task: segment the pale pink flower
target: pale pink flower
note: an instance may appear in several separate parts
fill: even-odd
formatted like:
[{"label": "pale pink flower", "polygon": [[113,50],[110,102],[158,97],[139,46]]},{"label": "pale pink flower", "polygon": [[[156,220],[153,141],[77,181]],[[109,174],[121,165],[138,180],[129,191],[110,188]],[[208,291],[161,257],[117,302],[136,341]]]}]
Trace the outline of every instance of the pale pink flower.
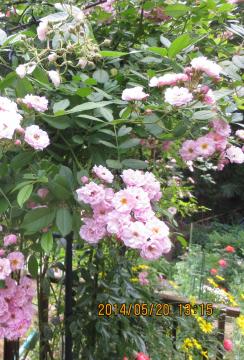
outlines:
[{"label": "pale pink flower", "polygon": [[80,69],[84,69],[87,65],[88,64],[88,60],[87,60],[83,58],[81,58],[80,60],[79,58],[78,65],[82,68]]},{"label": "pale pink flower", "polygon": [[46,188],[39,188],[37,192],[37,194],[40,198],[45,199],[49,192],[50,191]]},{"label": "pale pink flower", "polygon": [[216,150],[221,151],[225,150],[228,143],[227,138],[218,134],[219,133],[213,132],[211,132],[204,136],[210,138],[214,141]]},{"label": "pale pink flower", "polygon": [[241,139],[242,140],[244,140],[244,130],[237,130],[235,133],[235,135]]},{"label": "pale pink flower", "polygon": [[25,133],[24,140],[32,147],[37,150],[42,150],[47,147],[50,143],[50,141],[47,132],[44,131],[39,128],[39,126],[35,125],[30,125],[32,126],[28,126],[25,130]]},{"label": "pale pink flower", "polygon": [[26,76],[27,72],[26,66],[25,64],[21,64],[16,68],[16,72],[17,74],[20,78],[24,78]]},{"label": "pale pink flower", "polygon": [[136,87],[128,89],[125,89],[122,94],[122,100],[129,101],[139,101],[144,100],[150,95],[143,92],[143,87],[139,86]]},{"label": "pale pink flower", "polygon": [[94,182],[90,182],[81,188],[77,190],[76,191],[76,192],[78,196],[78,200],[91,205],[96,205],[105,200],[105,191],[103,186],[102,185],[98,185]]},{"label": "pale pink flower", "polygon": [[[175,214],[176,216],[177,211],[178,210],[174,207],[169,207],[167,210],[170,214],[174,216]],[[188,178],[188,179],[192,179],[193,181],[194,184],[194,180],[192,178]]]},{"label": "pale pink flower", "polygon": [[149,285],[150,282],[149,281],[147,277],[148,277],[148,272],[144,271],[145,272],[141,272],[138,274],[138,278],[140,285],[144,286]]},{"label": "pale pink flower", "polygon": [[94,205],[92,206],[93,212],[93,216],[96,220],[98,223],[102,223],[104,225],[108,224],[107,223],[108,215],[111,210],[112,210],[112,206],[108,206],[110,205],[104,201],[96,205]]},{"label": "pale pink flower", "polygon": [[144,244],[142,247],[140,254],[141,257],[147,260],[155,260],[159,258],[165,253],[169,252],[171,248],[171,244],[170,241],[165,239],[165,243],[162,243],[162,241],[154,240],[150,240],[144,243]]},{"label": "pale pink flower", "polygon": [[18,112],[17,104],[6,97],[4,97],[0,96],[0,114],[2,115],[3,112]]},{"label": "pale pink flower", "polygon": [[22,119],[22,117],[18,112],[17,104],[14,102],[5,97],[0,97],[0,139],[4,138],[11,139],[12,139],[14,132],[20,127],[20,123]]},{"label": "pale pink flower", "polygon": [[115,11],[114,6],[113,8],[113,3],[117,0],[107,0],[106,2],[99,5],[103,10],[109,13],[113,14]]},{"label": "pale pink flower", "polygon": [[130,212],[134,207],[136,203],[135,197],[131,194],[131,192],[126,189],[125,190],[121,190],[116,193],[115,193],[112,203],[114,207],[118,212],[125,213],[130,213]]},{"label": "pale pink flower", "polygon": [[112,211],[107,214],[107,231],[111,234],[116,234],[119,238],[121,234],[123,229],[128,226],[131,223],[132,219],[129,213],[127,214],[123,213],[123,215],[115,210]]},{"label": "pale pink flower", "polygon": [[137,170],[127,169],[129,170],[123,170],[121,177],[124,183],[128,186],[135,186],[139,187],[144,185],[146,181],[145,178],[143,171]]},{"label": "pale pink flower", "polygon": [[145,172],[144,176],[145,180],[145,185],[143,185],[144,192],[145,191],[146,191],[150,200],[155,201],[159,201],[162,195],[162,194],[160,190],[160,183],[156,178],[154,174],[150,172]]},{"label": "pale pink flower", "polygon": [[56,53],[52,53],[48,55],[48,61],[51,62],[55,62],[56,61],[58,56],[57,55]]},{"label": "pale pink flower", "polygon": [[40,41],[45,41],[47,37],[47,33],[49,29],[48,25],[48,21],[41,21],[38,26],[37,29],[37,34]]},{"label": "pale pink flower", "polygon": [[61,78],[59,73],[57,71],[51,70],[52,71],[48,71],[48,75],[50,78],[55,87],[58,87],[59,86],[61,82]]},{"label": "pale pink flower", "polygon": [[222,68],[216,63],[210,60],[203,56],[195,58],[191,61],[191,65],[195,70],[200,71],[205,73],[209,76],[215,78],[219,78]]},{"label": "pale pink flower", "polygon": [[6,247],[10,245],[16,244],[17,242],[17,236],[14,234],[8,234],[10,235],[6,235],[3,240],[4,240],[4,246]]},{"label": "pale pink flower", "polygon": [[0,280],[4,280],[10,275],[11,271],[10,263],[9,259],[4,258],[0,258]]},{"label": "pale pink flower", "polygon": [[122,229],[122,231],[121,238],[126,246],[135,249],[140,249],[147,240],[149,237],[149,233],[147,227],[142,223],[138,221],[134,222],[132,222],[127,226]]},{"label": "pale pink flower", "polygon": [[189,91],[188,89],[184,87],[179,87],[175,86],[172,88],[168,88],[165,92],[165,101],[173,106],[182,106],[187,104],[193,100],[193,96]]},{"label": "pale pink flower", "polygon": [[48,100],[43,95],[43,97],[31,95],[27,95],[22,99],[22,103],[24,103],[28,108],[37,110],[37,111],[41,112],[45,112],[48,108]]},{"label": "pale pink flower", "polygon": [[214,130],[217,133],[222,136],[228,137],[231,133],[231,129],[229,124],[225,121],[221,119],[216,119],[212,121],[211,121],[210,125]]},{"label": "pale pink flower", "polygon": [[178,73],[171,73],[158,77],[154,77],[150,79],[149,86],[152,87],[159,87],[169,85],[175,85],[179,83],[180,82],[185,82],[189,79],[187,75],[182,73],[176,74]]},{"label": "pale pink flower", "polygon": [[216,101],[214,95],[213,91],[210,88],[206,94],[205,94],[203,98],[203,102],[210,105],[215,104]]},{"label": "pale pink flower", "polygon": [[183,160],[187,161],[191,160],[195,160],[197,156],[196,149],[196,142],[192,140],[185,140],[187,141],[183,142],[182,146],[179,152]]},{"label": "pale pink flower", "polygon": [[244,163],[244,153],[243,153],[241,148],[234,146],[230,146],[226,151],[226,156],[230,161],[231,163],[235,163],[240,164]]},{"label": "pale pink flower", "polygon": [[150,233],[150,239],[153,240],[161,240],[168,236],[169,234],[169,229],[167,225],[162,221],[155,217],[154,218],[146,223],[146,226]]},{"label": "pale pink flower", "polygon": [[87,184],[89,182],[89,178],[87,176],[83,176],[81,177],[81,181],[83,184]]},{"label": "pale pink flower", "polygon": [[13,252],[11,252],[7,257],[10,262],[11,269],[12,271],[21,270],[23,268],[24,264],[24,256],[21,252],[17,251]]},{"label": "pale pink flower", "polygon": [[214,154],[215,150],[215,143],[211,138],[206,136],[202,136],[196,140],[195,149],[197,155],[205,158],[209,157]]},{"label": "pale pink flower", "polygon": [[[8,304],[4,298],[2,297],[0,297],[0,318],[1,319],[4,314],[7,312],[8,312]],[[0,319],[0,321],[1,324],[1,320]]]},{"label": "pale pink flower", "polygon": [[145,222],[149,221],[155,217],[155,214],[151,207],[146,207],[148,208],[140,209],[133,209],[133,215],[136,220],[140,221]]},{"label": "pale pink flower", "polygon": [[128,193],[130,193],[135,200],[133,208],[133,210],[137,210],[142,211],[146,209],[150,209],[151,207],[150,200],[148,194],[144,189],[136,187],[128,187],[127,189]]},{"label": "pale pink flower", "polygon": [[105,167],[101,165],[97,166],[95,165],[92,170],[96,175],[98,178],[108,183],[112,183],[114,178],[113,174]]},{"label": "pale pink flower", "polygon": [[85,224],[80,228],[80,237],[90,244],[97,244],[102,238],[106,236],[106,228],[99,223],[98,224],[96,220],[89,218],[85,218],[84,221]]}]

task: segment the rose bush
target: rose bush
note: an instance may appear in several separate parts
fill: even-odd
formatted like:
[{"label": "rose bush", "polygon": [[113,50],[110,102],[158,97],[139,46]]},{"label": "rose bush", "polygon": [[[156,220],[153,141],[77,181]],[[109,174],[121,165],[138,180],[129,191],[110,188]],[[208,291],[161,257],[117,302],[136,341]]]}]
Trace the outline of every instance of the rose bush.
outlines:
[{"label": "rose bush", "polygon": [[[65,237],[72,232],[74,240],[73,251],[74,255],[73,314],[69,320],[74,344],[73,348],[76,359],[145,358],[159,359],[163,347],[165,356],[180,360],[185,352],[189,357],[213,355],[216,343],[206,335],[213,332],[213,325],[200,317],[179,320],[180,334],[177,344],[171,341],[174,321],[171,317],[130,317],[126,312],[115,316],[98,316],[97,307],[99,303],[123,304],[160,302],[158,291],[161,287],[161,276],[169,266],[162,256],[180,247],[186,248],[186,241],[179,227],[184,218],[206,208],[199,206],[193,193],[194,171],[210,181],[215,171],[221,172],[226,166],[240,166],[244,161],[241,109],[243,91],[241,73],[243,58],[240,42],[243,32],[238,16],[241,4],[224,0],[208,1],[163,1],[116,0],[92,2],[72,1],[65,3],[24,1],[1,5],[0,63],[0,210],[3,246],[0,260],[1,300],[2,308],[0,338],[14,340],[24,335],[31,322],[31,302],[34,295],[25,271],[35,280],[38,306],[39,357],[61,358],[57,353],[64,330],[63,314]],[[139,261],[153,261],[155,266],[151,273],[144,271],[133,275],[133,267],[146,265]],[[8,245],[16,251],[8,253]],[[50,308],[48,313],[48,302],[56,306]],[[187,326],[195,332],[186,331]]]}]

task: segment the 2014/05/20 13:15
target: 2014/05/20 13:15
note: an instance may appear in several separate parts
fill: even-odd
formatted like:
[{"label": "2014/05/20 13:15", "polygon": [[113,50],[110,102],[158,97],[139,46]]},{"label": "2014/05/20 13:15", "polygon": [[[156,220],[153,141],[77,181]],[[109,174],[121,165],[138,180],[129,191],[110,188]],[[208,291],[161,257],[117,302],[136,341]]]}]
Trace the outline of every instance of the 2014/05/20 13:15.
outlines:
[{"label": "2014/05/20 13:15", "polygon": [[120,304],[116,304],[105,303],[107,304],[100,303],[98,306],[98,317],[105,316],[121,315],[124,316],[170,316],[174,314],[180,316],[192,316],[198,314],[201,316],[213,316],[213,304],[210,303],[194,304],[187,303],[185,304],[180,303],[176,304],[161,303],[155,304],[147,304],[143,303],[127,304],[124,303]]}]

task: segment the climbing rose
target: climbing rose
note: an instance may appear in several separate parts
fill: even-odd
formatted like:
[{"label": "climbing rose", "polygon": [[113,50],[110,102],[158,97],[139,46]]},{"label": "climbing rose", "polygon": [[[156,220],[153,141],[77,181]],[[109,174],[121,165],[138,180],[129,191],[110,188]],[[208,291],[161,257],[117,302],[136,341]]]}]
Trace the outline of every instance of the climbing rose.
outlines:
[{"label": "climbing rose", "polygon": [[196,142],[192,140],[186,140],[182,145],[182,146],[179,152],[180,152],[181,157],[186,161],[193,160],[198,156],[196,152]]},{"label": "climbing rose", "polygon": [[7,276],[9,276],[11,272],[10,262],[9,259],[3,258],[1,259],[0,260],[0,280],[5,280]]},{"label": "climbing rose", "polygon": [[152,87],[158,87],[168,85],[175,85],[180,82],[184,82],[188,80],[188,76],[185,74],[178,73],[180,74],[173,73],[169,73],[171,74],[166,74],[162,76],[158,77],[154,77],[150,79],[149,86]]},{"label": "climbing rose", "polygon": [[216,101],[214,95],[213,91],[210,88],[206,94],[205,94],[203,98],[203,102],[210,105],[215,104]]},{"label": "climbing rose", "polygon": [[112,183],[113,181],[114,176],[113,175],[107,168],[101,165],[97,166],[95,165],[92,170],[97,176],[99,178],[104,181],[108,183]]},{"label": "climbing rose", "polygon": [[37,34],[40,41],[44,41],[46,40],[46,36],[48,31],[48,22],[46,21],[41,21],[38,27],[37,28]]},{"label": "climbing rose", "polygon": [[193,67],[195,70],[200,71],[205,73],[209,76],[215,78],[219,78],[220,72],[221,74],[222,69],[218,64],[210,60],[203,56],[195,58],[191,61],[192,68]]},{"label": "climbing rose", "polygon": [[235,135],[241,139],[242,140],[244,140],[244,130],[237,130],[235,134]]},{"label": "climbing rose", "polygon": [[225,121],[221,119],[214,119],[210,124],[216,133],[222,136],[227,137],[230,135],[231,131],[230,125]]},{"label": "climbing rose", "polygon": [[10,245],[16,244],[17,242],[17,236],[14,234],[8,234],[10,235],[6,235],[3,240],[4,240],[4,246],[6,247]]},{"label": "climbing rose", "polygon": [[45,199],[49,192],[50,191],[46,188],[40,188],[39,190],[38,188],[37,194],[40,198]]},{"label": "climbing rose", "polygon": [[225,247],[225,250],[230,253],[234,253],[235,252],[235,248],[229,245]]},{"label": "climbing rose", "polygon": [[85,218],[84,221],[85,224],[80,228],[80,234],[81,238],[91,244],[95,244],[99,242],[106,234],[106,228],[102,226],[96,220],[88,218]]},{"label": "climbing rose", "polygon": [[50,141],[47,133],[39,128],[39,126],[35,125],[30,125],[32,126],[28,126],[25,131],[25,135],[24,140],[32,147],[37,150],[42,150],[47,147],[50,143]]},{"label": "climbing rose", "polygon": [[48,100],[43,95],[43,97],[31,95],[26,95],[25,98],[22,99],[22,101],[28,108],[37,110],[37,111],[41,112],[45,112],[48,108]]},{"label": "climbing rose", "polygon": [[233,349],[233,344],[231,340],[229,339],[224,339],[223,346],[226,351],[231,352]]},{"label": "climbing rose", "polygon": [[222,268],[226,268],[228,266],[228,262],[226,260],[222,259],[221,258],[218,262],[219,266],[224,267]]},{"label": "climbing rose", "polygon": [[243,154],[242,149],[235,146],[230,146],[226,151],[226,156],[230,161],[232,163],[242,164],[244,161],[244,152]]},{"label": "climbing rose", "polygon": [[15,251],[16,252],[11,252],[7,257],[10,262],[11,269],[12,271],[21,270],[23,268],[24,264],[24,256],[21,252]]},{"label": "climbing rose", "polygon": [[12,139],[15,130],[20,127],[20,123],[22,119],[22,117],[18,112],[17,104],[14,102],[5,97],[0,97],[0,139],[4,138],[8,139]]},{"label": "climbing rose", "polygon": [[22,78],[24,78],[28,73],[28,75],[32,74],[32,73],[35,69],[37,64],[34,62],[29,62],[31,63],[21,64],[16,68],[16,72],[19,77]]},{"label": "climbing rose", "polygon": [[48,74],[51,80],[55,87],[58,87],[59,86],[61,82],[61,78],[59,73],[57,71],[51,70],[52,71],[48,71]]},{"label": "climbing rose", "polygon": [[122,230],[121,238],[126,246],[130,247],[134,249],[140,249],[147,240],[149,237],[149,233],[147,228],[142,222],[136,221],[137,222],[132,222]]},{"label": "climbing rose", "polygon": [[174,106],[180,106],[185,105],[193,100],[193,96],[189,91],[188,89],[184,87],[179,87],[175,86],[172,88],[167,88],[167,90],[165,92],[165,101]]},{"label": "climbing rose", "polygon": [[122,100],[129,101],[138,101],[146,99],[146,98],[150,95],[143,92],[143,87],[139,86],[136,87],[128,89],[125,89],[122,94]]},{"label": "climbing rose", "polygon": [[129,169],[127,170],[123,170],[121,177],[124,183],[128,186],[143,186],[145,183],[145,177],[143,172],[138,170],[135,170]]},{"label": "climbing rose", "polygon": [[169,239],[165,237],[163,241],[154,240],[150,240],[143,244],[140,255],[143,258],[147,260],[155,260],[162,256],[162,254],[167,253],[170,251],[171,247],[171,243]]},{"label": "climbing rose", "polygon": [[195,144],[196,145],[195,150],[197,155],[206,158],[212,155],[215,151],[215,145],[214,141],[210,138],[206,136],[201,136],[203,137],[198,138]]},{"label": "climbing rose", "polygon": [[78,200],[91,205],[95,205],[101,202],[105,199],[105,191],[102,185],[98,185],[94,182],[90,182],[81,188],[77,190],[76,191],[76,192],[78,196]]}]

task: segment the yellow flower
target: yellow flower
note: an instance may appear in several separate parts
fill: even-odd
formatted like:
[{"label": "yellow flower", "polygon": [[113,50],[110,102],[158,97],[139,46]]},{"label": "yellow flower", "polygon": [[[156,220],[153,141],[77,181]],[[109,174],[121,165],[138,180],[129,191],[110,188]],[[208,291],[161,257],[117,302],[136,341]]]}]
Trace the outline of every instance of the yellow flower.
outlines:
[{"label": "yellow flower", "polygon": [[167,282],[175,288],[178,288],[179,287],[174,281],[170,280]]},{"label": "yellow flower", "polygon": [[217,275],[216,275],[216,278],[221,281],[224,281],[226,279],[221,276]]},{"label": "yellow flower", "polygon": [[201,350],[202,350],[202,346],[201,345],[196,339],[192,339],[193,342],[196,349]]},{"label": "yellow flower", "polygon": [[228,298],[230,303],[235,307],[239,306],[238,305],[238,304],[235,300],[234,296],[227,292],[226,291],[226,295]]},{"label": "yellow flower", "polygon": [[131,280],[130,278],[131,282],[136,283],[139,281],[138,278],[131,278]]},{"label": "yellow flower", "polygon": [[244,335],[244,315],[240,315],[236,320],[237,323],[241,331],[242,335]]},{"label": "yellow flower", "polygon": [[208,355],[207,351],[201,351],[201,355],[207,359],[209,359],[208,356]]},{"label": "yellow flower", "polygon": [[148,265],[147,265],[142,264],[137,267],[142,270],[146,270],[150,268]]},{"label": "yellow flower", "polygon": [[189,299],[190,302],[193,307],[196,303],[196,298],[194,296],[190,296]]},{"label": "yellow flower", "polygon": [[244,300],[244,293],[240,295],[241,300]]},{"label": "yellow flower", "polygon": [[206,321],[202,321],[200,322],[199,320],[198,324],[199,322],[199,326],[200,328],[203,332],[209,334],[207,333],[212,333],[214,326],[213,328],[213,324]]},{"label": "yellow flower", "polygon": [[213,279],[209,278],[207,279],[209,283],[213,286],[217,288],[218,286],[218,285]]},{"label": "yellow flower", "polygon": [[134,272],[136,272],[138,269],[138,267],[136,266],[134,266],[130,269]]}]

